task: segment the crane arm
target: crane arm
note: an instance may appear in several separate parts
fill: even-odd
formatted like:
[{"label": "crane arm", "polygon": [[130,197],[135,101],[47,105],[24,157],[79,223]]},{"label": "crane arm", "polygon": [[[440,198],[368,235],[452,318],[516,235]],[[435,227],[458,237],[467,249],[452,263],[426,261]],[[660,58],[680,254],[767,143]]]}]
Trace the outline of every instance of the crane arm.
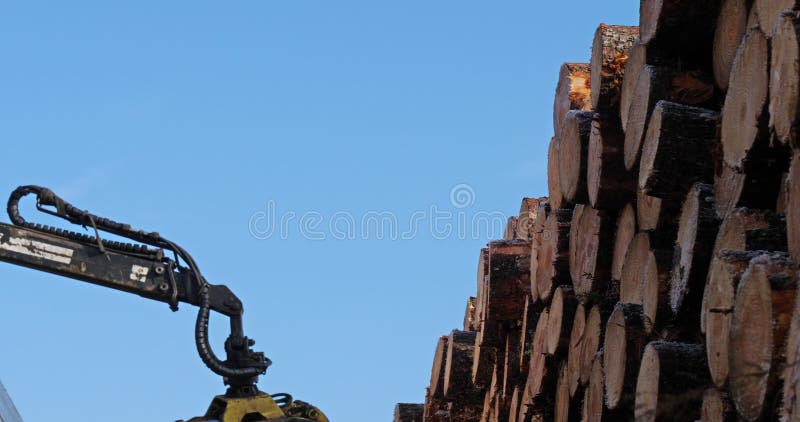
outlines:
[{"label": "crane arm", "polygon": [[[0,222],[0,261],[51,273],[135,294],[150,299],[167,303],[174,307],[180,302],[200,306],[200,291],[191,274],[184,268],[177,266],[173,260],[156,254],[152,256],[142,254],[138,256],[121,253],[113,250],[100,251],[96,245],[83,243],[49,234]],[[210,309],[233,318],[241,317],[243,311],[242,303],[226,286],[208,284]]]}]

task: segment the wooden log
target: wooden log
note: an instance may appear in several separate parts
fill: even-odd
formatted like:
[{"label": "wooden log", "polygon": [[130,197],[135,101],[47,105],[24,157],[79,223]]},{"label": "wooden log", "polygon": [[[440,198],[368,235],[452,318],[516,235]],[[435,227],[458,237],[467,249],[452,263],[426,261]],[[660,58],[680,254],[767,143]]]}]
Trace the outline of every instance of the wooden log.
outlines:
[{"label": "wooden log", "polygon": [[479,324],[476,313],[476,305],[477,297],[468,297],[467,303],[464,316],[463,325],[463,331],[479,331]]},{"label": "wooden log", "polygon": [[485,320],[490,321],[517,321],[522,317],[524,306],[524,299],[530,288],[530,242],[516,240],[514,241],[496,241],[488,243],[489,253],[489,272],[487,285],[486,308]]},{"label": "wooden log", "polygon": [[523,198],[519,214],[517,218],[517,228],[516,238],[525,240],[532,241],[535,233],[542,229],[546,215],[539,220],[540,216],[537,211],[541,202],[547,202],[547,198]]},{"label": "wooden log", "polygon": [[553,209],[545,222],[545,227],[542,234],[541,246],[538,252],[536,282],[539,299],[546,302],[550,300],[552,293],[556,286],[571,283],[569,272],[569,235],[572,210],[566,209]]},{"label": "wooden log", "polygon": [[548,201],[552,209],[568,208],[570,204],[564,200],[559,177],[559,159],[560,137],[552,137],[548,149],[548,166],[547,170],[548,184]]},{"label": "wooden log", "polygon": [[453,330],[448,337],[447,343],[443,382],[443,396],[446,400],[457,402],[461,406],[474,403],[480,399],[481,393],[479,388],[475,387],[472,381],[472,371],[475,344],[477,337],[477,333],[473,331],[463,331]]},{"label": "wooden log", "polygon": [[550,305],[545,346],[545,353],[561,358],[565,356],[569,350],[570,335],[578,302],[572,286],[563,285],[556,288]]},{"label": "wooden log", "polygon": [[569,388],[568,373],[567,364],[563,361],[558,371],[559,373],[556,389],[554,408],[554,421],[559,422],[578,422],[581,418],[581,401],[571,399]]},{"label": "wooden log", "polygon": [[450,422],[449,406],[447,402],[435,399],[431,397],[429,388],[426,394],[426,401],[424,406],[423,421],[428,422]]},{"label": "wooden log", "polygon": [[713,25],[698,25],[699,22],[713,22],[719,12],[720,0],[685,3],[679,0],[643,0],[640,6],[640,39],[642,43],[649,45],[656,46],[662,50],[684,50],[679,52],[684,56],[709,55],[713,39]]},{"label": "wooden log", "polygon": [[394,422],[423,422],[424,404],[400,403],[395,405],[394,414]]},{"label": "wooden log", "polygon": [[620,421],[631,420],[633,416],[632,412],[626,408],[609,409],[606,405],[604,399],[604,383],[605,377],[602,363],[604,359],[604,355],[603,351],[599,351],[592,361],[591,370],[591,375],[585,393],[582,410],[582,421],[587,422]]},{"label": "wooden log", "polygon": [[618,210],[634,199],[634,194],[636,183],[635,172],[631,172],[625,169],[624,162],[624,135],[621,129],[619,119],[615,116],[595,115],[589,141],[586,178],[589,203],[593,208],[607,210]]},{"label": "wooden log", "polygon": [[730,348],[729,355],[731,396],[741,419],[752,421],[776,417],[774,404],[780,392],[779,376],[783,370],[783,356],[797,290],[797,268],[785,253],[774,253],[757,257],[751,260],[741,279],[737,289],[730,329]]},{"label": "wooden log", "polygon": [[702,345],[657,341],[649,343],[644,352],[639,372],[636,390],[635,417],[637,421],[673,421],[678,420],[693,421],[699,419],[704,393],[710,383],[704,349]]},{"label": "wooden log", "polygon": [[626,114],[624,149],[625,168],[630,171],[638,167],[643,142],[652,111],[659,100],[666,98],[671,87],[672,71],[668,68],[646,65],[634,73],[638,78],[630,86],[630,94],[626,93],[626,99],[629,103],[629,109]]},{"label": "wooden log", "polygon": [[800,123],[800,108],[798,104],[798,98],[800,98],[800,55],[800,18],[796,12],[788,11],[780,14],[772,41],[769,96],[769,124],[779,142],[786,144],[798,145],[798,135],[797,128]]},{"label": "wooden log", "polygon": [[721,8],[716,23],[712,52],[713,70],[715,81],[720,90],[727,91],[731,69],[736,53],[747,30],[747,22],[751,0],[722,0]]},{"label": "wooden log", "polygon": [[604,293],[609,284],[613,252],[614,216],[606,212],[597,210],[590,207],[581,207],[580,205],[575,207],[570,233],[570,254],[569,261],[571,278],[577,295],[581,301],[592,301],[592,296]]},{"label": "wooden log", "polygon": [[789,183],[787,187],[787,205],[786,218],[787,222],[786,227],[787,231],[788,249],[789,253],[796,262],[800,263],[800,153],[795,152],[793,156],[792,163],[789,174]]},{"label": "wooden log", "polygon": [[787,251],[787,226],[785,217],[768,210],[760,210],[744,208],[738,208],[733,211],[722,221],[715,241],[712,255],[723,249],[743,250],[750,251],[755,250],[778,251]]},{"label": "wooden log", "polygon": [[782,391],[779,412],[780,420],[787,421],[795,421],[800,420],[800,381],[800,365],[797,364],[800,357],[800,301],[796,301],[791,317],[788,337],[786,342],[785,363],[781,376]]},{"label": "wooden log", "polygon": [[558,153],[559,181],[563,199],[570,203],[588,203],[588,195],[586,179],[587,171],[588,148],[594,112],[588,111],[571,110],[566,115],[564,119],[560,137]]},{"label": "wooden log", "polygon": [[658,231],[663,233],[665,238],[671,237],[673,240],[677,234],[677,230],[678,218],[680,213],[681,201],[672,199],[663,199],[648,195],[640,189],[637,192],[636,206],[637,216],[637,222],[640,230],[645,231]]},{"label": "wooden log", "polygon": [[[648,50],[647,46],[641,43],[640,40],[636,40],[629,49],[629,56],[626,65],[626,72],[624,76],[620,93],[620,121],[623,132],[627,130],[627,123],[629,119],[629,114],[631,110],[631,104],[635,97],[634,92],[635,86],[638,81],[640,73],[648,64],[654,64],[648,62],[648,52],[653,52]],[[639,111],[634,108],[634,112]]]},{"label": "wooden log", "polygon": [[508,217],[503,237],[503,240],[510,241],[516,239],[517,229],[517,217],[515,216]]},{"label": "wooden log", "polygon": [[729,371],[729,359],[730,327],[736,290],[742,275],[752,259],[764,253],[764,251],[745,251],[726,249],[722,249],[714,256],[710,266],[701,309],[701,329],[706,335],[707,356],[711,378],[714,384],[719,388],[723,388],[727,383]]},{"label": "wooden log", "polygon": [[644,268],[647,263],[650,251],[650,243],[648,234],[645,232],[640,232],[635,235],[629,245],[622,271],[622,278],[620,282],[620,301],[625,303],[642,304],[642,298],[641,281]]},{"label": "wooden log", "polygon": [[521,336],[522,334],[520,326],[516,326],[506,331],[504,351],[504,364],[502,386],[502,396],[508,404],[515,387],[519,386],[527,373],[521,373],[520,363],[522,350],[520,347]]},{"label": "wooden log", "polygon": [[493,328],[494,336],[488,334],[488,329],[495,324],[483,322],[482,327],[483,329],[477,332],[476,342],[473,353],[473,363],[471,369],[472,383],[477,386],[483,388],[488,387],[491,380],[492,375],[491,371],[497,360],[497,348],[495,336],[496,336],[499,328]]},{"label": "wooden log", "polygon": [[537,278],[539,251],[541,247],[544,231],[544,227],[547,217],[550,213],[550,208],[549,201],[545,200],[538,203],[535,212],[532,237],[531,242],[531,259],[530,263],[531,283],[531,295],[534,302],[539,301],[538,288],[536,282]]},{"label": "wooden log", "polygon": [[614,242],[611,269],[611,279],[619,281],[622,277],[624,264],[626,261],[626,257],[629,246],[637,231],[636,216],[636,211],[633,204],[628,203],[622,210],[617,218],[616,227],[616,231],[614,237]]},{"label": "wooden log", "polygon": [[526,299],[520,332],[520,352],[519,361],[520,373],[526,376],[531,358],[533,342],[536,327],[543,308],[542,304],[533,300],[529,294]]},{"label": "wooden log", "polygon": [[557,379],[557,358],[546,353],[547,335],[547,329],[549,317],[549,311],[544,311],[540,316],[534,338],[526,386],[525,396],[529,399],[528,408],[530,415],[548,420],[552,418],[553,404]]},{"label": "wooden log", "polygon": [[476,288],[477,294],[475,303],[476,309],[476,319],[479,325],[485,320],[485,311],[486,293],[487,277],[489,273],[489,248],[481,248],[479,255],[477,266]]},{"label": "wooden log", "polygon": [[519,417],[521,406],[521,390],[519,386],[516,386],[512,394],[509,406],[509,418],[508,422],[518,422],[522,420]]},{"label": "wooden log", "polygon": [[736,413],[732,403],[726,391],[720,391],[713,387],[707,389],[703,396],[703,401],[701,409],[701,416],[700,420],[703,422],[735,422],[736,418]]},{"label": "wooden log", "polygon": [[431,373],[429,392],[432,399],[440,400],[444,398],[444,381],[448,341],[448,336],[441,336],[438,341],[435,351]]},{"label": "wooden log", "polygon": [[584,330],[583,341],[581,347],[580,380],[580,384],[588,384],[591,373],[593,360],[604,341],[605,327],[609,317],[614,308],[614,304],[607,302],[602,302],[595,305],[589,310]]},{"label": "wooden log", "polygon": [[610,317],[605,331],[603,363],[603,369],[605,377],[605,392],[606,406],[610,409],[627,409],[632,412],[635,395],[635,390],[641,358],[649,338],[644,322],[643,307],[639,305],[628,303],[618,303]]},{"label": "wooden log", "polygon": [[753,6],[756,10],[758,18],[758,23],[760,27],[764,32],[767,38],[773,38],[779,24],[779,20],[783,13],[787,9],[794,9],[800,6],[799,2],[795,0],[755,0]]},{"label": "wooden log", "polygon": [[553,113],[553,123],[554,133],[559,134],[565,117],[570,110],[591,110],[591,90],[590,65],[587,63],[563,63],[560,69],[554,100]]},{"label": "wooden log", "polygon": [[586,309],[583,304],[578,304],[575,311],[570,334],[566,361],[567,367],[567,378],[569,397],[575,397],[577,391],[581,384],[580,379],[583,354],[584,335],[586,323]]},{"label": "wooden log", "polygon": [[768,141],[767,133],[768,115],[767,116],[769,50],[766,36],[757,28],[753,28],[746,34],[737,53],[732,66],[729,86],[724,105],[724,111],[721,121],[721,143],[724,161],[727,166],[740,172],[747,171],[748,160],[752,160],[753,150],[763,148]]},{"label": "wooden log", "polygon": [[716,207],[718,215],[723,218],[733,209],[739,207],[746,207],[756,209],[773,209],[778,199],[782,178],[787,169],[784,155],[786,153],[777,149],[760,150],[757,155],[761,154],[758,159],[748,162],[748,170],[744,172],[733,168],[721,162],[716,173],[714,182]]},{"label": "wooden log", "polygon": [[619,105],[621,84],[624,76],[629,49],[638,35],[639,27],[625,26],[616,26],[601,24],[596,31],[594,36],[590,66],[592,104],[595,111],[601,112],[618,113]]},{"label": "wooden log", "polygon": [[[648,333],[652,333],[663,328],[672,322],[672,315],[670,311],[670,285],[672,257],[671,250],[656,249],[647,251],[645,257],[645,262],[642,268],[640,289],[642,301],[644,325]],[[678,329],[689,330],[697,325],[680,326]]]},{"label": "wooden log", "polygon": [[683,200],[687,192],[695,182],[713,182],[713,166],[711,154],[711,146],[715,139],[716,128],[719,114],[711,110],[687,106],[665,101],[659,101],[651,116],[642,153],[639,175],[639,187],[644,194],[664,199]]},{"label": "wooden log", "polygon": [[680,315],[681,325],[697,326],[704,289],[715,242],[718,232],[720,221],[715,212],[712,186],[699,183],[694,185],[687,196],[682,208],[669,286],[669,302],[673,315]]}]

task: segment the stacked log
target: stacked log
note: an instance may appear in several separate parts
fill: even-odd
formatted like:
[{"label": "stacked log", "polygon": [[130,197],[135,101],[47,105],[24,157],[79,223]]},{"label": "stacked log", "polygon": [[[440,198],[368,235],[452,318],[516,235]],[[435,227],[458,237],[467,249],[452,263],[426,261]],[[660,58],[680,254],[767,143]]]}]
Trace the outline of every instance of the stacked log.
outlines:
[{"label": "stacked log", "polygon": [[477,293],[468,299],[462,327],[439,339],[422,413],[422,421],[695,421],[800,420],[800,300],[796,300],[800,274],[800,73],[800,2],[793,0],[641,0],[640,27],[601,24],[595,32],[590,63],[565,63],[560,69],[553,108],[553,135],[548,148],[548,197],[523,199],[519,212],[510,218],[503,240],[490,242],[479,253]]}]

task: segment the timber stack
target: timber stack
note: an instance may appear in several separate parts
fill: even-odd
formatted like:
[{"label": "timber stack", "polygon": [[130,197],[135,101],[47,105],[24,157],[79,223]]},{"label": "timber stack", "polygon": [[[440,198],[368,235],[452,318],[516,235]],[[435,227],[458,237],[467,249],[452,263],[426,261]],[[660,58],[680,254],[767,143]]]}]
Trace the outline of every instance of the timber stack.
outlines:
[{"label": "timber stack", "polygon": [[424,405],[399,405],[394,421],[512,421],[800,421],[800,302],[797,298],[800,257],[800,0],[641,0],[639,27],[600,24],[595,33],[589,63],[565,63],[559,72],[553,112],[554,134],[548,145],[548,197],[523,199],[519,215],[511,219],[503,240],[492,241],[478,253],[476,295],[467,300],[463,326],[439,338]]}]

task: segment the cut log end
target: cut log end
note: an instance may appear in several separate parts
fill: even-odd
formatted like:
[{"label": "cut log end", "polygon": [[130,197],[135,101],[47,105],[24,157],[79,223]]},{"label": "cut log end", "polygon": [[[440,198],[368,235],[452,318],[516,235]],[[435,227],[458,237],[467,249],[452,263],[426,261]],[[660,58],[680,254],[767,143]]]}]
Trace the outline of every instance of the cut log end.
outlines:
[{"label": "cut log end", "polygon": [[592,120],[594,113],[590,111],[582,111],[572,110],[567,113],[563,122],[558,151],[559,182],[564,200],[570,203],[588,203],[588,194],[586,181],[588,152],[589,141],[592,128]]},{"label": "cut log end", "polygon": [[727,90],[730,76],[731,68],[738,48],[745,33],[747,28],[748,10],[748,0],[723,0],[719,16],[716,23],[715,35],[712,52],[713,56],[713,72],[717,86],[723,91]]},{"label": "cut log end", "polygon": [[591,80],[589,72],[590,66],[588,63],[564,63],[560,69],[554,102],[553,121],[554,129],[555,133],[559,133],[565,117],[569,110],[591,110]]},{"label": "cut log end", "polygon": [[609,318],[605,333],[603,361],[603,368],[605,376],[605,392],[606,406],[610,409],[632,406],[636,380],[638,376],[639,363],[647,341],[646,331],[643,323],[642,306],[626,303],[619,303],[614,310]]}]

